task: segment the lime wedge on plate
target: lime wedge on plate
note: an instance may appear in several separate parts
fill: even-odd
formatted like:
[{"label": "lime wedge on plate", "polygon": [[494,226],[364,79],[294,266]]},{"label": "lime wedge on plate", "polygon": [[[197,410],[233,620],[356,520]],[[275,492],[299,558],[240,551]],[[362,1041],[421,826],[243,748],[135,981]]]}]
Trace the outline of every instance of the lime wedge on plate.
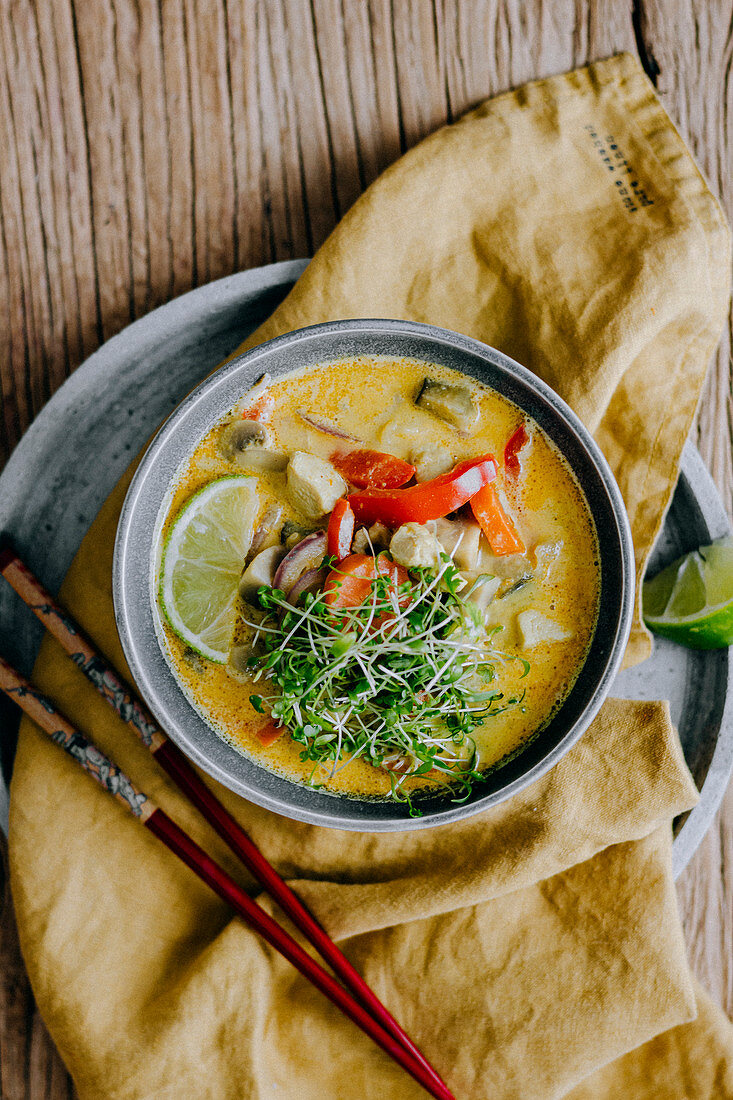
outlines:
[{"label": "lime wedge on plate", "polygon": [[653,632],[692,648],[701,649],[723,648],[733,643],[733,538],[725,537],[675,561],[643,585],[642,601],[644,621]]},{"label": "lime wedge on plate", "polygon": [[176,518],[166,540],[160,578],[160,601],[168,622],[177,635],[198,653],[215,662],[226,662],[235,624],[238,586],[258,510],[257,479],[242,476],[224,478],[211,482],[190,499]]}]

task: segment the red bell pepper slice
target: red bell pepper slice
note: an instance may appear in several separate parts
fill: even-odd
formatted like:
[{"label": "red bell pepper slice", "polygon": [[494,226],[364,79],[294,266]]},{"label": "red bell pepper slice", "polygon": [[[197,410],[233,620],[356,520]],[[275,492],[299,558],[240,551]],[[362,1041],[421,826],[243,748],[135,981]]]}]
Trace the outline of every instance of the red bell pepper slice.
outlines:
[{"label": "red bell pepper slice", "polygon": [[358,488],[395,489],[401,487],[411,480],[415,472],[415,466],[391,454],[368,450],[356,450],[348,453],[335,452],[331,457],[331,462],[348,481]]},{"label": "red bell pepper slice", "polygon": [[340,561],[350,555],[355,526],[355,516],[346,498],[340,498],[336,503],[330,517],[327,532],[327,553]]},{"label": "red bell pepper slice", "polygon": [[262,728],[255,732],[255,736],[263,747],[269,747],[283,735],[287,731],[286,727],[278,726],[272,718]]},{"label": "red bell pepper slice", "polygon": [[529,437],[524,422],[512,433],[505,446],[504,455],[504,464],[506,472],[515,476],[519,474],[521,468],[520,464],[519,453],[528,441]]},{"label": "red bell pepper slice", "polygon": [[493,553],[497,555],[505,555],[515,553],[524,553],[525,547],[512,521],[503,508],[495,485],[487,484],[479,490],[471,500],[471,507],[475,517],[486,537]]},{"label": "red bell pepper slice", "polygon": [[497,474],[497,463],[492,455],[488,454],[458,464],[449,472],[427,482],[401,489],[388,490],[370,489],[349,495],[348,499],[358,522],[368,526],[378,521],[393,529],[407,522],[425,523],[430,520],[440,518],[456,510],[467,502],[485,485],[494,480]]}]

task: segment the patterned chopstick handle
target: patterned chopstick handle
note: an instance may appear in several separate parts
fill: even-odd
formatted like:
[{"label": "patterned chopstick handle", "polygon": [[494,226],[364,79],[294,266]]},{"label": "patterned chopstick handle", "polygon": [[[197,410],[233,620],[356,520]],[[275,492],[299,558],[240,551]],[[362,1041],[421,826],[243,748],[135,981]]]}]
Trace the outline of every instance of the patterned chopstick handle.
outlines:
[{"label": "patterned chopstick handle", "polygon": [[0,656],[0,688],[23,709],[28,716],[95,779],[106,790],[144,823],[156,809],[155,804],[142,792],[134,786],[127,776],[99,749],[71,725],[65,717],[59,713],[49,699],[43,695],[24,677]]},{"label": "patterned chopstick handle", "polygon": [[51,596],[12,548],[7,545],[0,549],[0,572],[46,628],[56,639],[98,691],[150,750],[155,752],[168,740],[157,726],[152,716],[132,694],[127,686],[112,667],[98,652],[71,617]]}]

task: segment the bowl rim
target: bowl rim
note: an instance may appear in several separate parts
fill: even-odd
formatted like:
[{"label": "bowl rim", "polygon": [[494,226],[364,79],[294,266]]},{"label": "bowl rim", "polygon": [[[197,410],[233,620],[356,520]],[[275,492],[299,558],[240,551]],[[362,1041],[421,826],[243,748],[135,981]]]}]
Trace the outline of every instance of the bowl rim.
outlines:
[{"label": "bowl rim", "polygon": [[[549,385],[504,353],[476,339],[427,323],[394,319],[360,318],[325,322],[290,331],[230,359],[196,386],[166,419],[146,449],[128,487],[118,523],[113,557],[113,596],[115,617],[125,658],[142,697],[166,734],[205,772],[252,803],[291,819],[343,830],[371,832],[414,830],[438,826],[477,814],[516,794],[548,772],[582,735],[599,710],[620,667],[631,628],[635,591],[635,565],[631,531],[621,493],[605,457],[577,415]],[[346,357],[344,353],[308,355],[309,343],[352,335],[417,339],[470,356],[532,391],[575,437],[598,478],[615,522],[620,573],[616,622],[607,657],[592,694],[563,735],[530,768],[498,788],[456,806],[443,798],[444,807],[419,818],[370,816],[367,808],[386,804],[316,792],[323,810],[291,805],[286,790],[303,792],[304,788],[273,773],[234,748],[205,721],[180,688],[164,656],[155,627],[150,585],[140,585],[140,568],[147,556],[146,576],[150,582],[155,556],[155,543],[143,546],[135,536],[140,515],[157,520],[165,505],[171,481],[207,428],[197,434],[193,445],[180,446],[181,422],[216,405],[205,417],[210,428],[237,401],[237,397],[217,406],[214,398],[244,372],[251,376],[238,391],[239,398],[266,369],[266,361],[285,351],[299,348],[302,357],[288,369]],[[260,784],[242,779],[220,763],[222,756],[255,768]],[[184,716],[200,734],[204,728],[217,760],[185,728]],[[363,809],[357,817],[340,815],[337,808],[347,802]],[[432,360],[428,348],[420,355],[395,351],[397,357]],[[266,787],[285,787],[284,794],[269,792]],[[177,707],[165,696],[178,695]],[[165,681],[156,685],[156,674]],[[568,455],[559,448],[573,469]]]}]

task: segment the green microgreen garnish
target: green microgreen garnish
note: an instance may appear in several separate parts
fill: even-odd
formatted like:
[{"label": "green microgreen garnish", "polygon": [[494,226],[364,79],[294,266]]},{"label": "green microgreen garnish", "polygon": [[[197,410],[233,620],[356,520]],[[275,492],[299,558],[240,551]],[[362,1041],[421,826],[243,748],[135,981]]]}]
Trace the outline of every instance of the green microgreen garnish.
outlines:
[{"label": "green microgreen garnish", "polygon": [[248,623],[255,630],[250,664],[256,680],[269,681],[277,690],[275,695],[251,695],[252,705],[261,713],[266,705],[276,723],[287,727],[294,740],[302,745],[301,760],[315,762],[310,782],[315,783],[318,771],[330,778],[358,757],[377,767],[390,762],[397,769],[390,771],[393,798],[407,801],[413,814],[420,814],[404,784],[408,777],[421,776],[455,786],[455,801],[468,799],[473,782],[481,776],[472,733],[488,719],[521,702],[521,697],[506,698],[496,682],[498,664],[515,658],[490,647],[492,636],[500,627],[486,629],[480,610],[466,596],[490,578],[480,578],[469,588],[450,558],[444,555],[437,573],[422,569],[411,570],[411,581],[396,588],[387,575],[373,578],[367,598],[358,607],[328,607],[323,593],[307,593],[296,608],[288,602],[283,592],[265,587],[258,589],[261,621]]}]

